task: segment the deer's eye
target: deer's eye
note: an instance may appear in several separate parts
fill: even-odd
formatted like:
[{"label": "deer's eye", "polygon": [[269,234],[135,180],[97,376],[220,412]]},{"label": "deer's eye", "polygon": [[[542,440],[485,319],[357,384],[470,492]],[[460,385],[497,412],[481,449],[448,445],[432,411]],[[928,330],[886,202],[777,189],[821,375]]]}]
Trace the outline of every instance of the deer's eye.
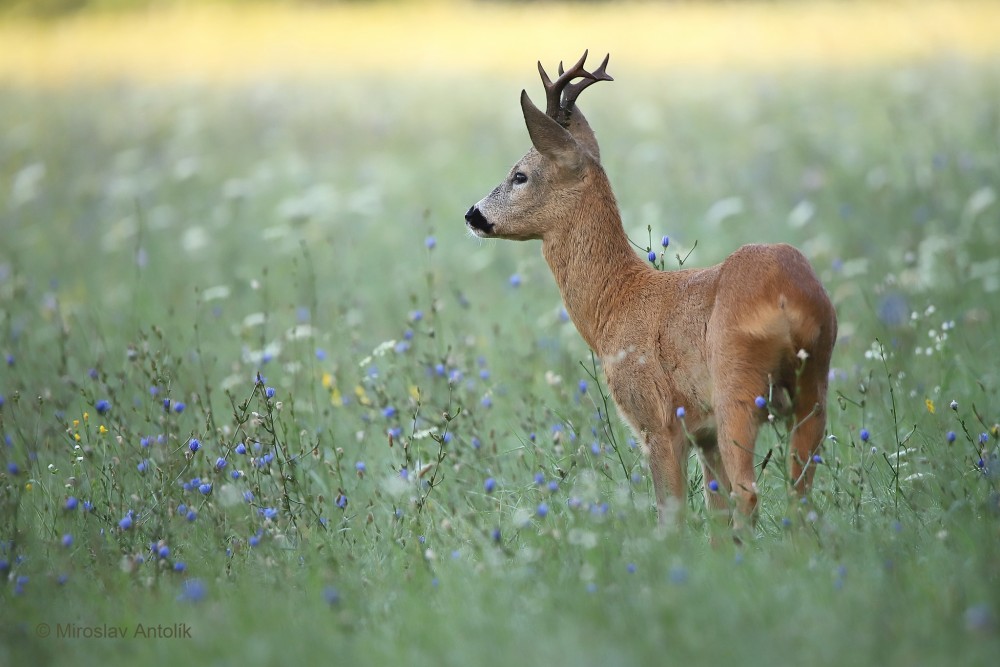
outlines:
[{"label": "deer's eye", "polygon": [[513,177],[512,182],[517,185],[526,183],[528,179],[527,175],[522,172],[516,172]]}]

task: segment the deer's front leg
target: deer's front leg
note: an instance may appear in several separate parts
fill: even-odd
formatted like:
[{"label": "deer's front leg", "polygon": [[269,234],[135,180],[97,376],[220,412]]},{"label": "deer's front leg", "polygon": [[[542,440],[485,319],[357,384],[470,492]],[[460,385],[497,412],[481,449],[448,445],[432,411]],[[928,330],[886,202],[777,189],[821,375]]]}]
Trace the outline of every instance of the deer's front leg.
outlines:
[{"label": "deer's front leg", "polygon": [[647,458],[653,482],[660,524],[678,523],[681,519],[686,499],[686,473],[689,444],[683,425],[673,410],[665,383],[648,373],[648,367],[641,363],[637,369],[627,358],[605,366],[609,388],[620,414],[631,427],[640,443]]}]

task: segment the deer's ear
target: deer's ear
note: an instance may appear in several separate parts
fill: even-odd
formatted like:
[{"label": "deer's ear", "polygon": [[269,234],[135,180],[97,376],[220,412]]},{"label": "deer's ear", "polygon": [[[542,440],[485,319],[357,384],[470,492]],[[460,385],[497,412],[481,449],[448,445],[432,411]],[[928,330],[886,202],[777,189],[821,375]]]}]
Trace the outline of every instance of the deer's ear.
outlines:
[{"label": "deer's ear", "polygon": [[580,168],[583,163],[584,151],[571,134],[554,120],[536,107],[531,101],[526,92],[522,90],[520,101],[527,129],[533,145],[538,152],[555,162],[562,167],[575,170]]}]

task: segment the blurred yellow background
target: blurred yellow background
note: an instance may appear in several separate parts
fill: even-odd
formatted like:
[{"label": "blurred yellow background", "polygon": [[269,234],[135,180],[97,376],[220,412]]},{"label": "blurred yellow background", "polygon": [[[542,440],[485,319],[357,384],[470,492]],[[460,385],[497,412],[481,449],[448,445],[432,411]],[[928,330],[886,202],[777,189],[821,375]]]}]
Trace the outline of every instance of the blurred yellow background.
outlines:
[{"label": "blurred yellow background", "polygon": [[625,68],[792,68],[816,66],[854,67],[952,55],[964,58],[990,58],[1000,53],[1000,1],[877,2],[519,4],[475,3],[466,1],[328,5],[190,4],[136,12],[86,12],[46,22],[8,15],[0,21],[0,82],[37,86],[128,80],[153,82],[212,81],[237,83],[265,78],[335,78],[353,73],[458,74],[523,71],[524,63],[540,59],[547,63],[579,54],[585,46],[597,53],[611,52],[616,65]]}]

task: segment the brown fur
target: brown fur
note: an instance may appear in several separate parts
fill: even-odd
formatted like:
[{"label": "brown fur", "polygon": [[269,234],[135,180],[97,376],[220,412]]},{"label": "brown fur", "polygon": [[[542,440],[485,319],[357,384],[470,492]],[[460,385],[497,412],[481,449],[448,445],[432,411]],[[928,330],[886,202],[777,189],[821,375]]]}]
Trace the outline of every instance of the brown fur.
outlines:
[{"label": "brown fur", "polygon": [[[574,119],[564,128],[536,108],[522,91],[522,108],[534,148],[515,165],[507,179],[465,215],[470,228],[479,236],[539,240],[571,318],[588,345],[600,356],[614,402],[647,451],[661,520],[683,508],[687,457],[691,440],[697,444],[703,468],[708,507],[728,512],[730,492],[740,517],[753,517],[758,503],[753,450],[759,426],[768,413],[754,404],[756,396],[772,396],[772,411],[785,411],[791,431],[790,475],[799,494],[810,488],[814,470],[811,459],[821,445],[826,423],[827,376],[837,329],[835,309],[805,257],[790,245],[745,245],[714,267],[666,272],[653,269],[633,251],[625,234],[613,192],[599,160],[596,138],[578,108],[573,108]],[[718,480],[720,493],[708,492],[709,481]],[[683,423],[677,416],[677,407],[685,408]]]}]

